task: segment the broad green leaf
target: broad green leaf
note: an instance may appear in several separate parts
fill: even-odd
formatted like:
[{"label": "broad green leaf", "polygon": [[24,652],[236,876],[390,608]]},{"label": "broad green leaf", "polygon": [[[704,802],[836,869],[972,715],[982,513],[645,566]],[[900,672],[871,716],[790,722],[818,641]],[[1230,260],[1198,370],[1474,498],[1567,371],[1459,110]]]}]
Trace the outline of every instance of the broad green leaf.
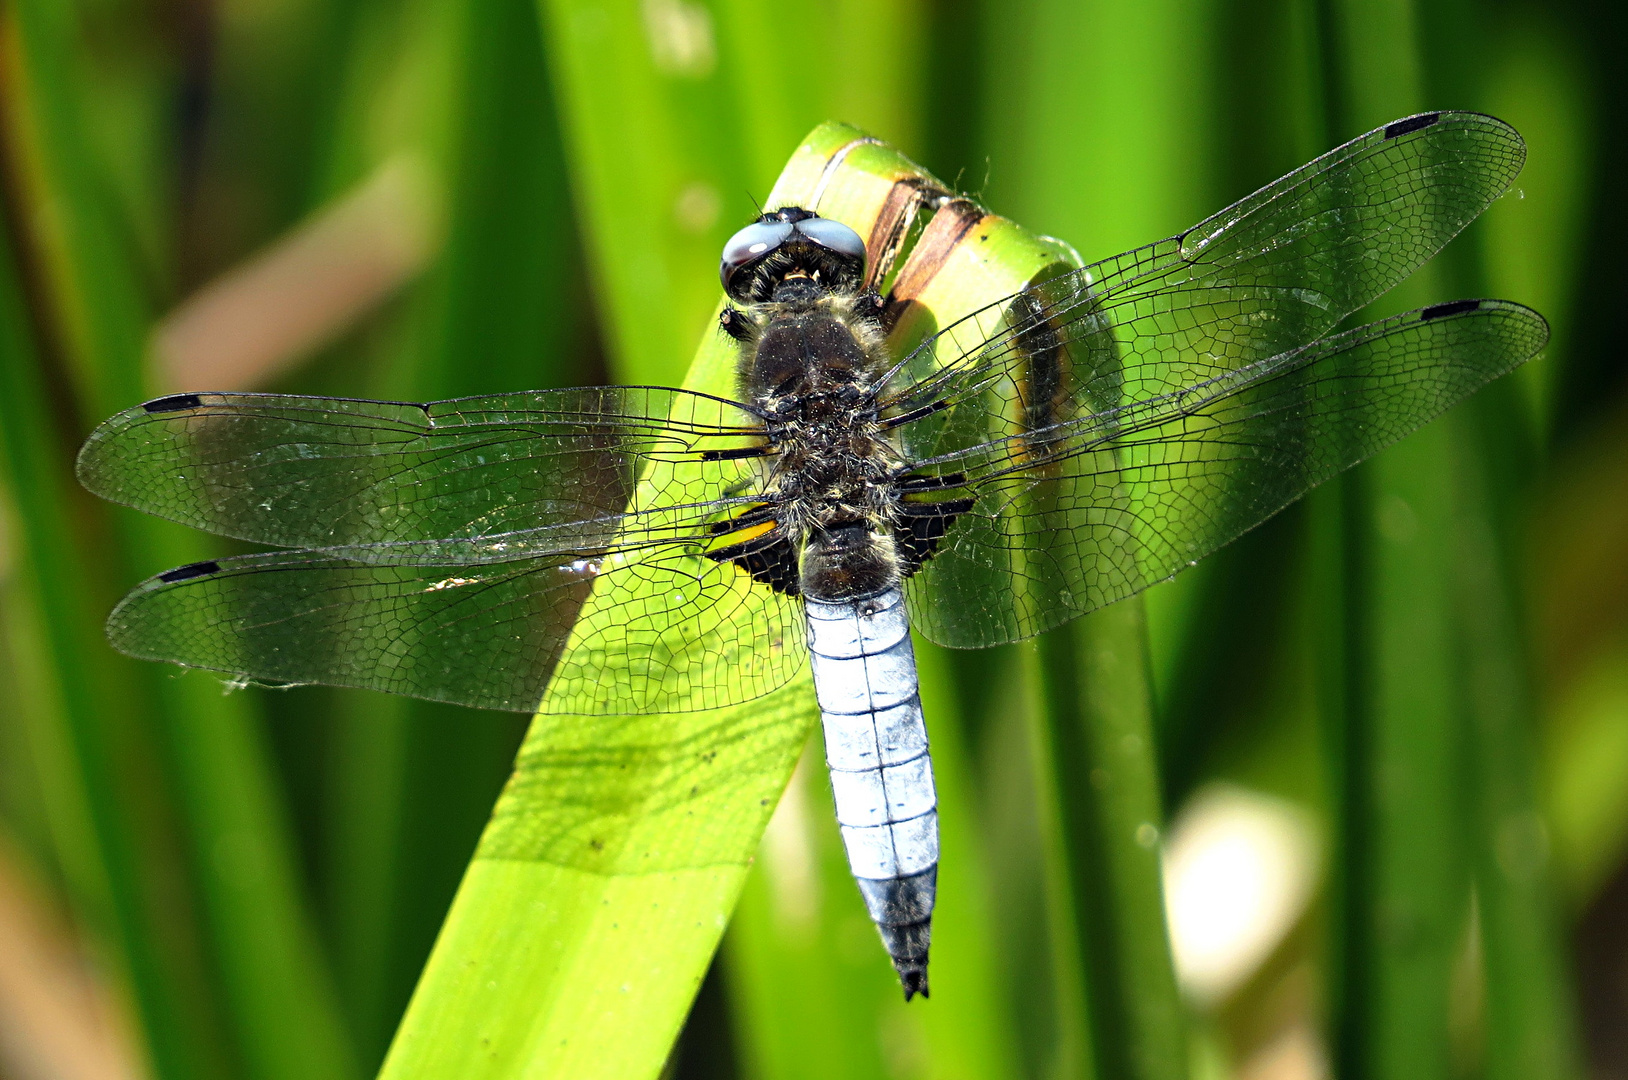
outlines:
[{"label": "broad green leaf", "polygon": [[[749,863],[817,715],[806,667],[795,681],[765,698],[731,709],[652,716],[589,717],[549,712],[570,705],[577,686],[551,686],[386,1064],[386,1076],[428,1076],[480,1067],[478,1075],[507,1076],[534,1069],[578,1075],[651,1076],[660,1068],[740,889]],[[812,206],[869,236],[896,188],[931,181],[891,149],[834,123],[818,129],[790,161],[769,201]],[[999,219],[973,216],[977,224],[919,280],[915,329],[946,323],[1072,261],[1072,253]],[[944,948],[949,985],[940,992],[959,1004],[921,1023],[943,1026],[944,1055],[934,1074],[948,1076],[1004,1056],[980,999],[980,973],[990,961],[975,945],[961,958],[953,936]],[[704,339],[685,385],[715,394],[731,391],[736,353],[729,339],[715,333]],[[579,617],[578,627],[614,616],[618,592],[595,590]],[[487,987],[491,994],[459,995],[470,987]],[[973,1052],[958,1061],[951,1044]],[[753,593],[750,603],[768,603],[767,594]]]},{"label": "broad green leaf", "polygon": [[[344,110],[327,153],[331,183],[343,184],[392,162],[414,162],[437,202],[429,211],[439,250],[429,268],[385,314],[386,328],[361,348],[368,371],[339,390],[398,400],[425,400],[588,382],[584,328],[575,325],[577,261],[563,154],[532,0],[424,0],[404,6],[369,10],[351,44]],[[329,828],[326,859],[337,977],[364,1060],[381,1062],[523,734],[525,718],[375,694],[334,692],[315,724],[333,732],[330,793],[321,808]],[[309,695],[281,719],[294,720],[314,710]]]}]

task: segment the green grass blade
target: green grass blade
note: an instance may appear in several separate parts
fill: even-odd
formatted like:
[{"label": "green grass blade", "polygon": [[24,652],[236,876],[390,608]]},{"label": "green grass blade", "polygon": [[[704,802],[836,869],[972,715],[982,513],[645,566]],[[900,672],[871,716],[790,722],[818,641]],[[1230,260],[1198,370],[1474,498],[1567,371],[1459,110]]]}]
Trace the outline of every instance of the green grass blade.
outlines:
[{"label": "green grass blade", "polygon": [[1361,999],[1361,1016],[1346,1015],[1342,1060],[1360,1060],[1380,1075],[1431,1077],[1449,1069],[1448,1006],[1452,967],[1464,939],[1468,900],[1457,794],[1465,781],[1452,675],[1451,595],[1447,595],[1452,493],[1446,473],[1451,435],[1445,423],[1416,434],[1377,462],[1354,487],[1368,496],[1347,509],[1346,527],[1359,533],[1358,611],[1349,613],[1363,635],[1352,663],[1363,691],[1346,723],[1364,728],[1346,765],[1348,783],[1362,792],[1345,810],[1360,819],[1347,827],[1356,844],[1366,849],[1347,864],[1350,911],[1345,940],[1347,1005]]},{"label": "green grass blade", "polygon": [[[1343,792],[1337,842],[1343,875],[1337,884],[1335,1057],[1341,1072],[1402,1078],[1447,1076],[1454,1068],[1449,1006],[1454,964],[1464,944],[1469,912],[1468,871],[1464,850],[1465,745],[1455,656],[1453,462],[1463,417],[1455,415],[1415,433],[1353,474],[1343,486],[1344,625],[1335,632],[1345,651],[1336,787]],[[1331,131],[1339,139],[1425,107],[1416,8],[1405,0],[1376,4],[1335,4],[1331,9],[1328,52]],[[1439,296],[1440,268],[1431,266],[1384,301],[1385,310]]]},{"label": "green grass blade", "polygon": [[[541,1068],[579,1075],[650,1076],[660,1067],[713,950],[765,825],[813,726],[814,701],[806,672],[787,687],[749,705],[711,712],[603,718],[542,715],[534,724],[385,1067],[385,1076],[433,1076],[455,1068],[495,1077]],[[994,268],[987,274],[945,270],[938,295],[923,294],[923,305],[943,320],[997,295],[992,278],[1009,287],[1058,262],[1057,248],[1003,224],[990,230],[990,243],[960,261]],[[907,164],[884,146],[862,145],[827,180],[820,207],[835,217],[865,224]],[[817,131],[787,166],[773,199],[805,202],[834,151],[855,139],[854,130],[832,125]],[[722,334],[705,337],[686,385],[715,393],[730,390],[737,350]],[[986,1021],[937,1036],[948,1046],[991,1030]],[[581,618],[590,621],[596,604],[616,602],[595,590]],[[1003,1055],[975,1045],[972,1061],[997,1061]],[[969,955],[960,969],[976,979],[978,961]],[[630,1014],[642,1018],[635,1032],[625,1026]],[[468,1063],[477,1045],[483,1065]]]},{"label": "green grass blade", "polygon": [[37,295],[51,306],[52,331],[60,337],[61,358],[86,413],[74,419],[88,425],[141,397],[139,359],[148,313],[132,254],[119,238],[123,235],[104,174],[89,140],[82,94],[85,80],[77,62],[77,13],[72,4],[21,4],[5,12],[16,61],[8,70],[7,94],[16,165],[26,182],[22,196],[37,217],[30,219],[30,250],[36,254],[48,279]]},{"label": "green grass blade", "polygon": [[1079,993],[1085,1015],[1079,1050],[1082,1070],[1100,1077],[1166,1078],[1186,1075],[1186,1053],[1182,1017],[1165,926],[1158,852],[1163,804],[1153,753],[1152,706],[1143,608],[1134,598],[1086,616],[1040,639],[1037,672],[1042,704],[1036,719],[1039,769],[1046,782],[1054,833],[1055,886],[1067,943],[1076,951],[1064,971],[1084,984]]},{"label": "green grass blade", "polygon": [[[1067,1075],[1158,1079],[1185,1076],[1187,1051],[1163,918],[1157,846],[1162,820],[1142,598],[1133,598],[1060,629],[1042,641],[1032,676],[1038,682],[1035,744],[1054,869],[1048,880],[1058,959],[1058,1042]],[[1174,233],[1210,210],[1204,144],[1208,57],[1201,48],[1208,7],[1046,3],[998,22],[992,114],[992,192],[1024,220],[1075,243],[1090,260]]]},{"label": "green grass blade", "polygon": [[573,190],[587,240],[588,256],[616,380],[627,384],[672,383],[681,376],[698,335],[708,331],[717,296],[716,263],[724,241],[752,211],[746,151],[727,73],[719,66],[719,47],[711,9],[692,3],[641,4],[628,0],[588,6],[561,0],[540,0],[543,28],[573,175]]},{"label": "green grass blade", "polygon": [[[400,400],[426,400],[584,382],[581,333],[572,318],[574,236],[535,6],[528,0],[427,1],[394,18],[368,21],[352,45],[352,80],[368,90],[353,93],[330,156],[335,174],[371,170],[393,157],[419,162],[440,202],[432,213],[445,223],[438,258],[391,314],[389,330],[372,341],[366,394]],[[336,693],[334,697],[335,754],[325,811],[336,827],[327,848],[338,974],[364,1057],[381,1062],[520,742],[524,718],[367,694]],[[366,74],[392,41],[399,64],[389,79],[367,81]],[[390,139],[367,138],[392,114],[407,118],[389,127]],[[403,98],[425,105],[401,109]]]},{"label": "green grass blade", "polygon": [[41,663],[31,672],[14,715],[23,724],[33,768],[41,784],[53,857],[70,890],[70,899],[84,925],[96,935],[112,973],[127,986],[155,1076],[203,1080],[231,1076],[229,1052],[210,1000],[209,973],[199,960],[194,926],[153,904],[148,889],[169,883],[163,840],[153,836],[151,814],[135,813],[121,797],[155,780],[146,760],[134,760],[118,719],[135,688],[129,670],[111,659],[98,630],[103,602],[88,555],[69,510],[75,500],[45,388],[11,252],[12,235],[4,235],[0,247],[0,461],[17,562],[7,615],[34,646]]},{"label": "green grass blade", "polygon": [[[191,897],[202,915],[206,955],[240,1068],[255,1076],[347,1077],[352,1075],[348,1049],[299,891],[286,828],[246,700],[224,698],[208,679],[177,680],[148,668],[137,677],[138,691],[117,710],[145,714],[151,726],[127,733],[132,755],[155,755],[173,780],[165,795],[179,812]],[[64,358],[80,412],[68,422],[76,427],[142,397],[140,361],[147,303],[128,229],[110,195],[111,183],[88,131],[86,97],[96,86],[81,69],[76,11],[70,6],[29,4],[10,9],[19,61],[12,73],[14,151],[26,180],[21,197],[39,212],[26,214],[52,343]],[[125,582],[161,566],[187,561],[198,548],[166,527],[121,516],[98,556]],[[143,891],[159,884],[146,879],[166,863],[156,860],[118,869],[135,877],[125,887]],[[177,1039],[181,1033],[151,1032],[153,1041]],[[290,1041],[288,1030],[301,1030],[305,1037]]]},{"label": "green grass blade", "polygon": [[[160,706],[166,718],[167,752],[174,766],[210,939],[220,973],[221,991],[246,1069],[257,1077],[344,1079],[358,1074],[310,913],[303,902],[280,794],[271,777],[262,734],[247,706],[222,706],[219,686],[194,677],[161,688]],[[303,1039],[289,1039],[289,1030],[301,1030]]]},{"label": "green grass blade", "polygon": [[1489,1080],[1578,1076],[1575,1014],[1553,889],[1544,822],[1538,809],[1533,698],[1505,549],[1493,524],[1486,460],[1472,457],[1483,444],[1472,438],[1459,463],[1459,608],[1463,630],[1467,697],[1473,869],[1485,970],[1484,1067]]},{"label": "green grass blade", "polygon": [[[1485,1043],[1474,1049],[1489,1080],[1579,1076],[1575,1012],[1552,888],[1546,829],[1537,800],[1536,706],[1526,627],[1515,568],[1521,523],[1520,497],[1529,487],[1536,459],[1530,404],[1539,379],[1552,380],[1553,358],[1538,362],[1539,371],[1496,382],[1465,403],[1454,431],[1458,439],[1452,477],[1456,495],[1457,614],[1466,725],[1471,863],[1484,968],[1485,1004],[1480,1031]],[[1421,13],[1422,48],[1433,96],[1485,100],[1491,20],[1481,4],[1426,6]],[[1488,286],[1488,252],[1497,222],[1488,220],[1443,255],[1443,276],[1453,281],[1453,295],[1496,295]],[[1534,234],[1532,218],[1540,213],[1555,221],[1559,193],[1544,182],[1566,168],[1565,158],[1539,165],[1537,196],[1501,209],[1514,227]],[[1552,147],[1547,128],[1528,131],[1529,161]],[[1563,265],[1564,256],[1543,247],[1561,240],[1542,238],[1526,257]],[[1540,37],[1516,47],[1540,52],[1546,45]]]}]

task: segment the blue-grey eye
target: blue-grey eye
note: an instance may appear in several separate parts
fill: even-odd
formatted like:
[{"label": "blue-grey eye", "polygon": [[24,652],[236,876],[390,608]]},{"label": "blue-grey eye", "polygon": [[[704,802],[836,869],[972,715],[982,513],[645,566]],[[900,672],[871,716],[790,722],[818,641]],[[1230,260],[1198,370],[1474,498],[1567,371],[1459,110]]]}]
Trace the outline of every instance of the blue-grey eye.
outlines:
[{"label": "blue-grey eye", "polygon": [[858,233],[840,222],[826,218],[811,217],[795,224],[797,231],[815,243],[863,264],[866,254],[865,243]]},{"label": "blue-grey eye", "polygon": [[727,292],[736,272],[748,265],[756,262],[793,236],[794,226],[790,223],[778,220],[763,221],[759,220],[741,229],[728,240],[724,248],[720,268],[720,278]]},{"label": "blue-grey eye", "polygon": [[797,261],[805,271],[822,270],[829,285],[844,280],[855,284],[862,277],[865,263],[865,245],[860,236],[848,226],[799,207],[784,207],[764,214],[756,221],[734,234],[725,245],[720,265],[720,278],[727,294],[739,300],[746,299],[736,291],[753,289],[751,272],[769,256],[786,245],[799,252]]}]

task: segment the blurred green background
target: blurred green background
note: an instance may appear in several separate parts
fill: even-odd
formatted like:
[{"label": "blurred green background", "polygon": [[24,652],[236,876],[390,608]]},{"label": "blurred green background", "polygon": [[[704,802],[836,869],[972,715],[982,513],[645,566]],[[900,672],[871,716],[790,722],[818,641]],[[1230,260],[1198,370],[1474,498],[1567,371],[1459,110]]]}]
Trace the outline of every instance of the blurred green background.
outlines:
[{"label": "blurred green background", "polygon": [[939,937],[980,943],[974,1020],[935,1023],[939,1000],[905,1009],[842,862],[819,769],[798,771],[665,1071],[675,1077],[1234,1077],[1244,1080],[1628,1077],[1628,369],[1621,357],[1628,222],[1622,195],[1628,14],[1598,0],[1074,0],[603,0],[0,0],[0,1077],[353,1078],[377,1071],[524,731],[526,719],[318,688],[224,693],[217,679],[117,657],[101,638],[104,613],[138,579],[224,546],[95,502],[72,482],[73,452],[97,420],[158,393],[184,389],[269,389],[415,400],[603,381],[678,383],[717,302],[716,255],[814,124],[836,118],[862,126],[992,209],[1099,258],[1171,234],[1349,137],[1424,108],[1477,108],[1513,122],[1530,144],[1518,187],[1395,298],[1408,306],[1464,295],[1505,296],[1539,308],[1555,327],[1546,356],[1146,598],[1148,664],[1166,899],[1184,1015],[1168,1055],[1140,1055],[1119,1017],[1140,990],[1069,974],[1110,922],[1070,916],[1069,873],[1091,873],[1056,822],[1072,782],[1036,739],[1033,646],[923,662],[942,715],[945,794],[973,897],[939,923]]}]

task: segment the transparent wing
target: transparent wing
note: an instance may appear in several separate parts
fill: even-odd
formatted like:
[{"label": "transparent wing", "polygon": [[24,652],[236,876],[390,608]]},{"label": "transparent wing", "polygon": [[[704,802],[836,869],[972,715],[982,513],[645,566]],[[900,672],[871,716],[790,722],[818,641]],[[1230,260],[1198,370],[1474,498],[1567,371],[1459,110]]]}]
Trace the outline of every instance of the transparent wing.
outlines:
[{"label": "transparent wing", "polygon": [[903,431],[907,453],[924,458],[959,448],[945,438],[979,441],[1061,423],[1129,401],[1151,400],[1306,345],[1413,273],[1509,187],[1524,161],[1524,143],[1514,129],[1491,116],[1443,111],[1400,120],[1338,147],[1177,236],[1067,274],[988,306],[913,350],[880,393],[880,402],[899,422],[970,399],[993,407],[984,429],[923,425]]},{"label": "transparent wing", "polygon": [[[1448,303],[1373,323],[1161,396],[1122,405],[1084,418],[962,449],[919,463],[918,472],[944,479],[933,498],[970,500],[932,557],[908,583],[914,625],[936,642],[954,647],[979,647],[1025,638],[1170,577],[1269,517],[1317,484],[1397,441],[1475,390],[1536,354],[1547,341],[1547,324],[1536,312],[1511,302],[1485,300]],[[959,405],[921,423],[984,422]]]},{"label": "transparent wing", "polygon": [[[163,398],[120,413],[96,429],[81,451],[77,471],[86,488],[105,498],[211,532],[275,546],[309,548],[491,536],[550,526],[566,547],[609,543],[637,487],[670,506],[713,499],[750,477],[750,463],[728,453],[749,451],[761,428],[755,418],[733,402],[675,389],[611,387],[533,392],[419,404],[261,394],[187,394]],[[664,470],[675,481],[662,490],[636,481]]]},{"label": "transparent wing", "polygon": [[[758,587],[737,567],[705,558],[700,540],[641,549],[616,548],[591,558],[531,557],[475,564],[423,565],[410,544],[400,561],[390,562],[386,546],[258,554],[186,566],[151,579],[132,591],[110,616],[108,630],[114,646],[134,656],[220,671],[244,679],[357,687],[485,708],[534,711],[549,687],[547,711],[612,714],[710,709],[749,700],[785,684],[803,664],[801,612],[796,601]],[[618,604],[596,605],[581,621],[577,617],[590,588],[615,590]]]}]

